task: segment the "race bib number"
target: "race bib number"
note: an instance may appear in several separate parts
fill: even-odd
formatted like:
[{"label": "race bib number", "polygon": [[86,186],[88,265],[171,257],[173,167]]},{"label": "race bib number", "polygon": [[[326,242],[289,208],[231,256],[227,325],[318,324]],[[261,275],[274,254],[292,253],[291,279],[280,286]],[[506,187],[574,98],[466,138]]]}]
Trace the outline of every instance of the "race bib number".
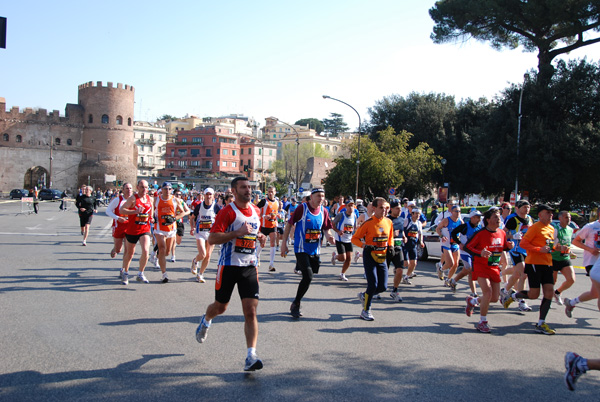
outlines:
[{"label": "race bib number", "polygon": [[165,227],[166,226],[170,225],[175,222],[174,216],[170,215],[162,215],[161,217],[162,223]]},{"label": "race bib number", "polygon": [[380,251],[385,250],[387,247],[387,243],[388,237],[373,237],[372,242],[373,240],[373,246],[375,250]]},{"label": "race bib number", "polygon": [[346,224],[345,226],[344,224],[343,232],[347,234],[353,233],[354,227],[355,226]]},{"label": "race bib number", "polygon": [[416,239],[418,236],[418,231],[409,231],[408,230],[407,237],[414,238]]},{"label": "race bib number", "polygon": [[321,230],[313,229],[308,229],[305,234],[305,242],[308,243],[316,243],[320,240],[321,234]]},{"label": "race bib number", "polygon": [[199,221],[198,226],[198,231],[204,232],[206,231],[210,231],[212,225],[212,221],[208,220],[209,221],[205,220],[203,221]]},{"label": "race bib number", "polygon": [[235,243],[234,250],[236,253],[247,254],[253,254],[256,247],[256,242],[257,236],[253,234],[248,234],[244,236],[236,238]]},{"label": "race bib number", "polygon": [[403,242],[403,239],[401,238],[394,238],[394,246],[397,247],[401,247]]},{"label": "race bib number", "polygon": [[500,264],[501,254],[503,253],[497,252],[492,252],[490,256],[488,258],[488,266],[499,266]]},{"label": "race bib number", "polygon": [[143,225],[147,224],[149,219],[149,215],[146,213],[142,213],[144,214],[138,214],[135,219],[135,224],[139,225]]}]

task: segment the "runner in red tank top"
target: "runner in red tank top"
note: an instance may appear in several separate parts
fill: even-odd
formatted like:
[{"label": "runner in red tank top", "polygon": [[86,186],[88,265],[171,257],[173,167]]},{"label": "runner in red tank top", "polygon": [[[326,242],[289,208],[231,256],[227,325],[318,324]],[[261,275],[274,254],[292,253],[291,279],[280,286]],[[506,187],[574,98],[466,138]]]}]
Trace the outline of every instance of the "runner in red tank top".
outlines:
[{"label": "runner in red tank top", "polygon": [[136,278],[137,281],[149,283],[144,274],[144,270],[148,260],[149,248],[151,241],[151,231],[150,224],[154,222],[153,215],[153,205],[151,197],[148,194],[148,182],[144,180],[140,180],[137,185],[137,193],[128,198],[126,202],[120,208],[119,213],[129,217],[128,225],[126,231],[126,235],[125,250],[123,258],[122,283],[128,285],[128,270],[135,251],[135,246],[139,240],[142,251],[139,260],[139,272]]},{"label": "runner in red tank top", "polygon": [[125,183],[123,186],[123,194],[113,198],[106,209],[106,213],[109,217],[113,218],[112,233],[114,244],[110,254],[112,259],[119,253],[120,253],[123,247],[125,236],[125,230],[128,225],[128,218],[120,214],[119,209],[133,193],[133,187],[131,183]]}]

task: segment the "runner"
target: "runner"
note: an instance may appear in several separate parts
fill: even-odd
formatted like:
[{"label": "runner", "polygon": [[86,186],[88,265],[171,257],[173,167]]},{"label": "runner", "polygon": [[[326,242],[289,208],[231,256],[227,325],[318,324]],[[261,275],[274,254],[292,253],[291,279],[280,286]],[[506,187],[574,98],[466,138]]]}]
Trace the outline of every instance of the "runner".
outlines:
[{"label": "runner", "polygon": [[[583,228],[579,230],[572,244],[584,250],[583,261],[588,277],[589,276],[592,268],[599,259],[600,251],[600,213],[598,220],[587,224]],[[585,292],[573,299],[565,298],[565,313],[570,319],[572,316],[572,312],[577,303],[598,299],[600,292],[592,285],[589,291]]]},{"label": "runner", "polygon": [[340,280],[345,281],[349,281],[345,274],[349,269],[352,257],[353,251],[351,240],[353,234],[356,229],[356,223],[357,219],[354,208],[355,204],[353,200],[349,199],[346,204],[344,210],[339,212],[336,216],[333,222],[333,230],[335,233],[336,247],[337,251],[332,251],[332,264],[335,265],[336,260],[343,263],[342,270],[339,276]]},{"label": "runner", "polygon": [[81,231],[83,238],[82,245],[84,246],[88,245],[86,243],[89,232],[90,225],[92,221],[93,214],[97,212],[95,208],[96,200],[92,194],[93,190],[91,186],[85,186],[84,193],[76,198],[75,204],[78,210],[79,217],[80,221]]},{"label": "runner", "polygon": [[[274,261],[276,250],[276,238],[277,218],[277,214],[279,210],[279,202],[276,198],[276,191],[275,187],[269,187],[267,190],[267,196],[257,204],[261,211],[261,232],[270,239],[270,256],[269,273],[275,273]],[[263,247],[258,246],[257,253],[257,257],[259,261],[259,267],[260,265],[260,255]]]},{"label": "runner", "polygon": [[[401,207],[398,200],[394,200],[390,202],[390,209],[387,218],[392,221],[393,229],[393,252],[387,253],[386,258],[388,269],[393,262],[394,268],[393,288],[390,296],[394,301],[402,302],[403,300],[398,290],[400,284],[411,284],[407,275],[403,275],[403,269],[406,265],[409,269],[408,260],[409,257],[405,251],[405,247],[409,247],[407,244],[407,234],[405,225],[409,224],[410,220],[407,221],[401,214]],[[416,256],[416,243],[414,243],[415,251]],[[413,246],[411,241],[410,249]]]},{"label": "runner", "polygon": [[[402,239],[400,237],[395,231],[394,235],[394,247],[397,252],[397,245],[401,239],[403,243],[400,251],[403,253],[404,263],[407,267],[407,272],[402,279],[402,283],[411,285],[410,278],[415,275],[414,271],[417,264],[417,255],[418,247],[424,247],[423,238],[422,223],[420,220],[421,211],[414,206],[411,210],[411,215],[404,223],[404,229],[401,233]],[[394,280],[394,289],[396,289],[399,277],[397,268]],[[394,232],[396,229],[396,224],[392,217],[393,213],[388,216],[394,224]],[[395,290],[391,291],[393,295]]]},{"label": "runner", "polygon": [[[183,219],[178,219],[176,223],[176,241],[172,243],[171,249],[168,249],[167,254],[171,253],[171,262],[176,262],[176,249],[177,245],[181,244],[185,231],[185,227]],[[182,209],[186,212],[186,216],[190,214],[190,210],[186,203],[182,198],[182,191],[179,189],[175,189],[173,194],[177,202],[181,205]]]},{"label": "runner", "polygon": [[156,213],[156,219],[154,229],[154,235],[158,248],[158,260],[160,269],[162,273],[162,283],[166,283],[169,281],[166,269],[166,259],[167,253],[175,239],[176,231],[176,227],[175,222],[187,215],[190,211],[185,211],[180,203],[171,195],[172,185],[168,182],[164,182],[161,191],[154,201],[154,206]]},{"label": "runner", "polygon": [[[505,284],[508,280],[508,275],[512,275],[514,272],[514,267],[509,266],[509,252],[502,252],[500,267],[502,280]],[[500,207],[501,209],[501,221],[500,228],[504,230],[507,218],[511,215],[512,211],[512,205],[508,202],[503,202]]]},{"label": "runner", "polygon": [[560,211],[558,215],[559,223],[554,225],[555,233],[554,243],[563,246],[562,252],[557,250],[552,252],[552,262],[554,283],[556,284],[559,270],[566,279],[554,292],[554,299],[558,304],[563,305],[561,297],[561,293],[571,287],[575,282],[575,273],[571,259],[571,241],[573,233],[573,229],[569,225],[571,221],[571,214],[567,211]]},{"label": "runner", "polygon": [[213,318],[224,313],[227,309],[236,283],[241,300],[245,323],[244,328],[247,350],[244,371],[255,371],[263,368],[263,362],[257,357],[256,350],[258,331],[257,309],[259,298],[259,288],[256,249],[257,240],[264,245],[266,238],[259,230],[260,224],[260,210],[251,203],[251,188],[247,177],[238,177],[232,180],[231,186],[235,200],[224,208],[217,216],[209,234],[208,241],[209,245],[222,244],[215,286],[215,301],[207,307],[206,313],[201,317],[199,325],[196,330],[196,338],[199,343],[204,343]]},{"label": "runner", "polygon": [[484,214],[484,228],[475,232],[465,245],[464,249],[473,255],[473,279],[478,281],[480,287],[483,295],[479,297],[467,296],[465,314],[470,317],[475,306],[480,304],[480,320],[477,326],[477,330],[484,333],[491,333],[487,317],[490,302],[498,302],[500,285],[500,272],[499,265],[502,252],[513,247],[513,243],[506,240],[506,234],[503,230],[499,228],[501,222],[500,211],[496,208],[492,208]]},{"label": "runner", "polygon": [[363,264],[367,281],[367,287],[366,292],[361,292],[357,295],[363,304],[360,318],[367,321],[373,321],[374,319],[370,308],[373,297],[387,289],[388,273],[388,269],[386,261],[386,254],[389,252],[394,253],[394,231],[392,221],[386,217],[388,211],[390,206],[383,198],[378,197],[373,200],[373,216],[368,219],[363,225],[359,227],[352,237],[352,243],[363,248]]},{"label": "runner", "polygon": [[290,307],[290,312],[293,318],[298,319],[302,314],[300,310],[301,300],[306,293],[313,279],[313,274],[319,273],[320,263],[320,239],[322,231],[324,229],[332,245],[335,242],[329,231],[333,227],[327,211],[323,208],[322,203],[325,198],[325,193],[323,188],[313,188],[310,196],[310,200],[298,206],[286,224],[284,231],[281,252],[282,257],[286,257],[288,252],[287,240],[292,228],[295,224],[295,236],[294,251],[296,258],[296,269],[303,275],[298,287],[296,296]]},{"label": "runner", "polygon": [[[198,254],[193,259],[191,269],[192,274],[196,276],[197,282],[202,283],[206,282],[203,275],[209,263],[215,245],[207,243],[210,231],[215,221],[217,215],[221,209],[214,200],[214,191],[211,187],[204,190],[204,200],[196,206],[192,215],[190,215],[191,235],[195,237]],[[200,269],[198,272],[198,264],[200,264]]]},{"label": "runner", "polygon": [[120,215],[128,215],[128,225],[125,231],[126,235],[125,249],[123,257],[122,282],[124,285],[128,285],[128,275],[129,267],[135,251],[136,244],[139,241],[141,248],[141,254],[139,260],[139,272],[135,280],[145,283],[150,283],[144,274],[144,270],[147,263],[150,243],[151,243],[151,223],[153,223],[153,203],[151,198],[148,194],[148,184],[146,180],[140,180],[137,185],[137,193],[128,198],[122,205],[119,210]]},{"label": "runner", "polygon": [[113,258],[122,251],[125,238],[125,231],[127,227],[128,218],[119,213],[120,208],[124,203],[133,193],[133,187],[131,183],[123,183],[123,194],[117,196],[112,199],[108,205],[106,210],[106,214],[113,219],[112,227],[113,247],[110,253],[111,258]]},{"label": "runner", "polygon": [[551,335],[555,334],[555,330],[549,327],[545,321],[548,313],[550,309],[554,292],[554,281],[552,272],[552,255],[550,254],[555,248],[562,252],[566,247],[554,244],[554,228],[551,224],[553,214],[553,210],[548,205],[542,204],[538,204],[538,213],[539,221],[535,223],[528,229],[519,245],[528,252],[525,261],[525,272],[527,276],[529,284],[529,291],[525,291],[513,292],[504,304],[507,309],[511,302],[524,298],[536,300],[540,294],[540,287],[543,291],[543,298],[540,307],[539,320],[535,327],[535,331],[542,334]]},{"label": "runner", "polygon": [[[444,286],[449,286],[449,280],[455,273],[458,266],[459,254],[459,244],[455,242],[455,240],[451,238],[450,234],[455,228],[463,223],[462,219],[460,217],[460,208],[457,204],[451,207],[451,214],[448,218],[443,218],[436,228],[436,232],[440,237],[442,253],[442,258],[440,262],[436,264],[437,273],[439,279],[444,281]],[[444,271],[448,269],[448,274],[447,278],[444,278]]]},{"label": "runner", "polygon": [[[299,205],[297,202],[296,198],[292,197],[290,203],[287,208],[286,211],[287,216],[287,220],[289,220],[289,217],[293,216],[294,212],[298,206]],[[289,244],[294,245],[294,232],[293,229],[290,233],[290,241],[288,241],[288,246],[291,245]]]},{"label": "runner", "polygon": [[[280,251],[279,247],[282,239],[286,220],[286,212],[285,208],[282,203],[280,203],[280,207],[277,216],[276,240],[276,252]],[[289,201],[288,204],[289,206]]]},{"label": "runner", "polygon": [[468,281],[471,292],[471,296],[476,298],[477,296],[475,285],[472,276],[472,255],[463,247],[473,236],[476,232],[482,228],[481,220],[482,214],[480,211],[474,210],[469,216],[469,220],[458,226],[451,232],[451,236],[458,245],[459,243],[460,253],[460,258],[463,262],[463,267],[461,271],[449,280],[449,285],[453,292],[456,292],[457,284],[460,280],[466,276],[468,276]]},{"label": "runner", "polygon": [[[521,200],[516,203],[515,212],[507,217],[504,228],[509,240],[513,241],[514,247],[509,252],[514,268],[513,272],[504,288],[501,288],[500,302],[506,309],[511,302],[508,302],[512,287],[516,285],[517,290],[522,290],[524,286],[524,282],[526,278],[525,271],[525,260],[528,252],[520,246],[520,241],[533,224],[533,220],[529,214],[530,208],[530,203],[526,200]],[[524,312],[532,310],[526,303],[525,300],[519,300],[519,310]]]}]

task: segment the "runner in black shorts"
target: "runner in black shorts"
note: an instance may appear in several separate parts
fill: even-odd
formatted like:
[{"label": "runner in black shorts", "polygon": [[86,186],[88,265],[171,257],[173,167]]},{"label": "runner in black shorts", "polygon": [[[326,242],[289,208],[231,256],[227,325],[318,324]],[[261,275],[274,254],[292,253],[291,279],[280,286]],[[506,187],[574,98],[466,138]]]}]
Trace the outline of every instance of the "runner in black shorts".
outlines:
[{"label": "runner in black shorts", "polygon": [[237,283],[238,287],[238,292],[241,299],[259,299],[259,284],[255,266],[245,266],[241,267],[228,265],[230,266],[220,266],[218,270],[222,270],[222,274],[218,272],[216,276],[221,278],[221,283],[219,288],[215,290],[215,300],[223,304],[229,303],[234,288]]},{"label": "runner in black shorts", "polygon": [[125,234],[126,238],[128,242],[133,244],[137,244],[139,240],[142,236],[151,236],[151,232],[147,232],[137,235],[135,235]]}]

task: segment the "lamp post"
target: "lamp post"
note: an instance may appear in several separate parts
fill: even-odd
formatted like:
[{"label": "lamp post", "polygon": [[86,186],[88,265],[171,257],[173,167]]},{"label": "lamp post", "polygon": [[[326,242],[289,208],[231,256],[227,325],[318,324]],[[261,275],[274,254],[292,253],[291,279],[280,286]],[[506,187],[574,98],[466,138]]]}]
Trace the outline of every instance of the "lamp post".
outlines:
[{"label": "lamp post", "polygon": [[299,180],[299,134],[297,130],[291,125],[278,119],[277,120],[278,122],[287,126],[291,128],[296,134],[296,146],[297,150],[296,161],[296,185],[298,189],[300,185]]},{"label": "lamp post", "polygon": [[515,202],[517,201],[518,195],[518,189],[519,167],[519,160],[520,138],[521,129],[522,109],[522,105],[523,93],[525,84],[529,78],[529,74],[524,74],[524,79],[520,94],[518,113],[518,129],[517,138],[516,161],[516,169],[515,192]]},{"label": "lamp post", "polygon": [[341,100],[331,97],[327,95],[322,95],[323,99],[330,99],[344,104],[352,109],[357,114],[359,121],[358,132],[359,130],[358,137],[357,151],[356,170],[356,179],[355,196],[355,200],[358,199],[359,186],[359,182],[360,150],[361,128],[361,118],[359,113],[354,107],[347,103]]},{"label": "lamp post", "polygon": [[[447,162],[447,160],[445,159],[443,159],[440,161],[442,165],[443,181],[443,186],[441,187],[445,188],[446,187],[445,180],[445,166]],[[446,192],[446,202],[444,203],[442,203],[442,218],[444,217],[445,207],[446,203],[447,204],[449,196],[448,189]]]}]

